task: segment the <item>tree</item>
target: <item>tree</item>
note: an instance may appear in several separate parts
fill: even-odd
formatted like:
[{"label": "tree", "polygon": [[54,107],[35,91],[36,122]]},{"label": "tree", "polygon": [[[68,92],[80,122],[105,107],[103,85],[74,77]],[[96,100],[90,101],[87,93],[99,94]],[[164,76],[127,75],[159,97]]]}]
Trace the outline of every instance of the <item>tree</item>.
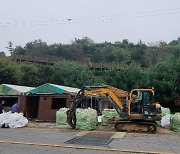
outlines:
[{"label": "tree", "polygon": [[53,75],[55,72],[55,71],[52,67],[47,65],[48,66],[39,66],[38,68],[38,72],[37,77],[39,80],[38,84],[41,85],[47,83],[52,83],[53,81]]},{"label": "tree", "polygon": [[13,50],[12,55],[26,55],[27,52],[26,51],[23,47],[19,46],[15,46],[17,47]]},{"label": "tree", "polygon": [[5,57],[5,55],[6,57],[5,52],[0,52],[0,57]]},{"label": "tree", "polygon": [[54,71],[53,78],[53,82],[57,84],[69,86],[77,87],[79,88],[85,85],[91,85],[93,83],[93,79],[94,77],[90,70],[89,70],[85,67],[81,65],[77,64],[73,62],[60,62],[53,67]]},{"label": "tree", "polygon": [[176,40],[174,40],[169,43],[169,45],[180,45],[180,37]]},{"label": "tree", "polygon": [[18,84],[19,82],[20,73],[19,68],[16,64],[16,63],[8,61],[8,60],[1,58],[0,59],[0,83],[14,84]]},{"label": "tree", "polygon": [[40,39],[38,40],[37,40],[27,43],[24,48],[25,48],[25,49],[28,55],[29,53],[29,55],[33,54],[37,56],[45,56],[48,52],[48,46],[46,42],[44,42]]},{"label": "tree", "polygon": [[135,62],[139,62],[137,63],[142,65],[144,61],[142,60],[144,60],[143,57],[144,59],[145,50],[140,48],[136,48],[131,54],[131,59],[135,61]]},{"label": "tree", "polygon": [[148,85],[146,84],[147,80],[147,74],[142,71],[139,66],[133,63],[131,65],[121,68],[118,72],[115,68],[107,71],[105,75],[103,76],[105,81],[109,84],[113,86],[117,87],[121,89],[129,91],[134,88],[147,88]]},{"label": "tree", "polygon": [[162,106],[172,108],[174,105],[173,101],[174,103],[172,92],[173,94],[172,90],[174,82],[174,80],[178,72],[180,72],[180,60],[175,58],[172,56],[164,60],[159,62],[154,66],[151,69],[149,75],[149,80],[152,86],[153,85],[155,88],[156,94],[156,98],[160,103]]},{"label": "tree", "polygon": [[39,71],[38,67],[34,66],[36,65],[30,64],[23,64],[20,66],[20,70],[22,74],[22,78],[21,76],[20,81],[21,85],[29,86],[33,87],[33,86],[35,87],[40,85],[40,80],[42,79],[38,78]]}]

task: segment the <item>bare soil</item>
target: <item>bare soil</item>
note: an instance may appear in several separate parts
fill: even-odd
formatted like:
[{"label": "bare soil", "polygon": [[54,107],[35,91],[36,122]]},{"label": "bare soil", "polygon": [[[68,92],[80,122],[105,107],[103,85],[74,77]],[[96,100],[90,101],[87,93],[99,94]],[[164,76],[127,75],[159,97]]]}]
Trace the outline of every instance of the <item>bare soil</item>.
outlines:
[{"label": "bare soil", "polygon": [[[70,131],[70,130],[75,131],[68,125],[56,125],[56,123],[54,122],[43,122],[29,121],[26,127],[28,128],[32,128],[47,129],[58,129]],[[174,131],[173,131],[169,128],[163,128],[159,126],[157,126],[157,129],[156,134],[171,135],[176,135],[180,136],[180,133],[178,133]],[[106,126],[104,126],[98,125],[96,129],[96,131],[116,131],[112,125]]]}]

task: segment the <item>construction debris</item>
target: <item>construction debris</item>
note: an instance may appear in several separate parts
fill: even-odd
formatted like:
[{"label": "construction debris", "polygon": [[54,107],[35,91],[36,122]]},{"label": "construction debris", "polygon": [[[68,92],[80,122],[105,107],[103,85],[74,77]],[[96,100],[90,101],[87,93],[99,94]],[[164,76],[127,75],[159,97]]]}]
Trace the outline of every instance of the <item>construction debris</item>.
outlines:
[{"label": "construction debris", "polygon": [[97,115],[97,111],[94,109],[89,108],[87,109],[82,109],[78,108],[77,110],[76,108],[76,129],[81,130],[92,130],[96,129],[97,123],[98,125]]},{"label": "construction debris", "polygon": [[156,121],[156,124],[162,127],[169,127],[170,125],[170,115],[171,117],[170,113],[170,109],[168,108],[161,107],[161,113],[162,119],[160,121]]},{"label": "construction debris", "polygon": [[120,117],[116,110],[114,109],[104,109],[102,112],[102,123],[100,123],[104,126],[108,125],[109,123],[109,121],[113,121],[114,120],[118,121],[120,118]]},{"label": "construction debris", "polygon": [[22,113],[18,113],[6,112],[2,112],[4,113],[0,114],[0,127],[3,128],[18,128],[26,126],[28,122],[27,118],[24,117]]},{"label": "construction debris", "polygon": [[61,109],[57,111],[56,114],[56,124],[68,125],[67,124],[67,116],[66,111],[67,113],[68,108],[59,108]]},{"label": "construction debris", "polygon": [[177,132],[180,132],[180,113],[175,113],[171,118],[171,122],[170,120],[171,124],[171,129]]},{"label": "construction debris", "polygon": [[163,116],[167,115],[165,114],[170,114],[170,109],[168,108],[161,107],[162,115]]}]

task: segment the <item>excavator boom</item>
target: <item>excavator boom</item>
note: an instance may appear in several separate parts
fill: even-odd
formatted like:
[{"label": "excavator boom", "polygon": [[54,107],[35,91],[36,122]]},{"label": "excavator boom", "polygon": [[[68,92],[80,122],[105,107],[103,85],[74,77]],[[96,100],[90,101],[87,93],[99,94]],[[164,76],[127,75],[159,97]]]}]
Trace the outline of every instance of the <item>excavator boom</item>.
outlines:
[{"label": "excavator boom", "polygon": [[84,91],[84,94],[85,96],[90,95],[95,95],[93,94],[98,95],[104,95],[111,98],[112,99],[113,99],[117,106],[122,110],[124,110],[124,108],[121,101],[119,99],[112,90],[108,87],[104,87],[100,88],[96,89],[97,88],[90,90]]},{"label": "excavator boom", "polygon": [[[76,119],[75,112],[76,108],[81,101],[82,101],[84,97],[88,96],[99,95],[108,97],[118,113],[121,117],[127,117],[127,108],[123,106],[123,104],[118,97],[118,95],[126,97],[128,93],[127,92],[113,87],[107,86],[86,86],[88,87],[83,87],[79,92],[76,97],[73,103],[70,107],[68,111],[67,112],[67,121],[69,125],[73,128],[75,128],[76,124]],[[117,96],[116,94],[117,93]]]}]

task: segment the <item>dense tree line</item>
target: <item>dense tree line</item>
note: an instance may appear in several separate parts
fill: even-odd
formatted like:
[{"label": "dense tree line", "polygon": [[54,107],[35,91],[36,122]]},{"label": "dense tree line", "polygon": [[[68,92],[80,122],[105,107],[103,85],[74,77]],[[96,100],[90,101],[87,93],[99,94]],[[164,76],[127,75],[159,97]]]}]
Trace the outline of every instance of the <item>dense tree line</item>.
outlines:
[{"label": "dense tree line", "polygon": [[163,41],[149,45],[147,45],[140,40],[137,44],[132,43],[125,39],[122,42],[118,41],[114,43],[109,42],[99,43],[94,43],[94,41],[86,37],[81,39],[76,39],[70,44],[55,44],[49,45],[41,40],[37,40],[27,43],[24,47],[18,46],[12,51],[12,55],[26,55],[35,56],[54,57],[67,60],[74,61],[90,62],[103,63],[111,63],[115,64],[128,65],[134,62],[138,64],[142,67],[148,68],[152,65],[156,64],[159,60],[163,59],[171,54],[180,57],[180,38],[174,40],[169,43],[163,42]]},{"label": "dense tree line", "polygon": [[[122,42],[110,43],[106,42],[97,44],[88,38],[84,38],[82,39],[77,39],[68,45],[58,44],[48,45],[40,40],[27,43],[25,47],[18,46],[12,51],[12,55],[23,55],[53,57],[60,58],[59,62],[53,66],[45,66],[36,64],[24,63],[16,63],[9,60],[8,61],[2,53],[0,57],[0,83],[5,83],[29,86],[38,86],[48,82],[56,84],[77,87],[79,88],[85,85],[89,85],[106,84],[129,91],[133,88],[149,88],[154,87],[156,91],[156,101],[159,101],[163,106],[167,107],[174,108],[174,99],[172,93],[173,84],[176,76],[180,70],[180,38],[169,43],[161,42],[155,45],[145,45],[141,40],[136,44],[131,43],[127,40],[123,40]],[[111,63],[111,68],[103,71],[91,70],[87,67],[77,62],[78,61],[85,61],[105,63]],[[112,64],[120,64],[120,68],[119,70]]]}]

